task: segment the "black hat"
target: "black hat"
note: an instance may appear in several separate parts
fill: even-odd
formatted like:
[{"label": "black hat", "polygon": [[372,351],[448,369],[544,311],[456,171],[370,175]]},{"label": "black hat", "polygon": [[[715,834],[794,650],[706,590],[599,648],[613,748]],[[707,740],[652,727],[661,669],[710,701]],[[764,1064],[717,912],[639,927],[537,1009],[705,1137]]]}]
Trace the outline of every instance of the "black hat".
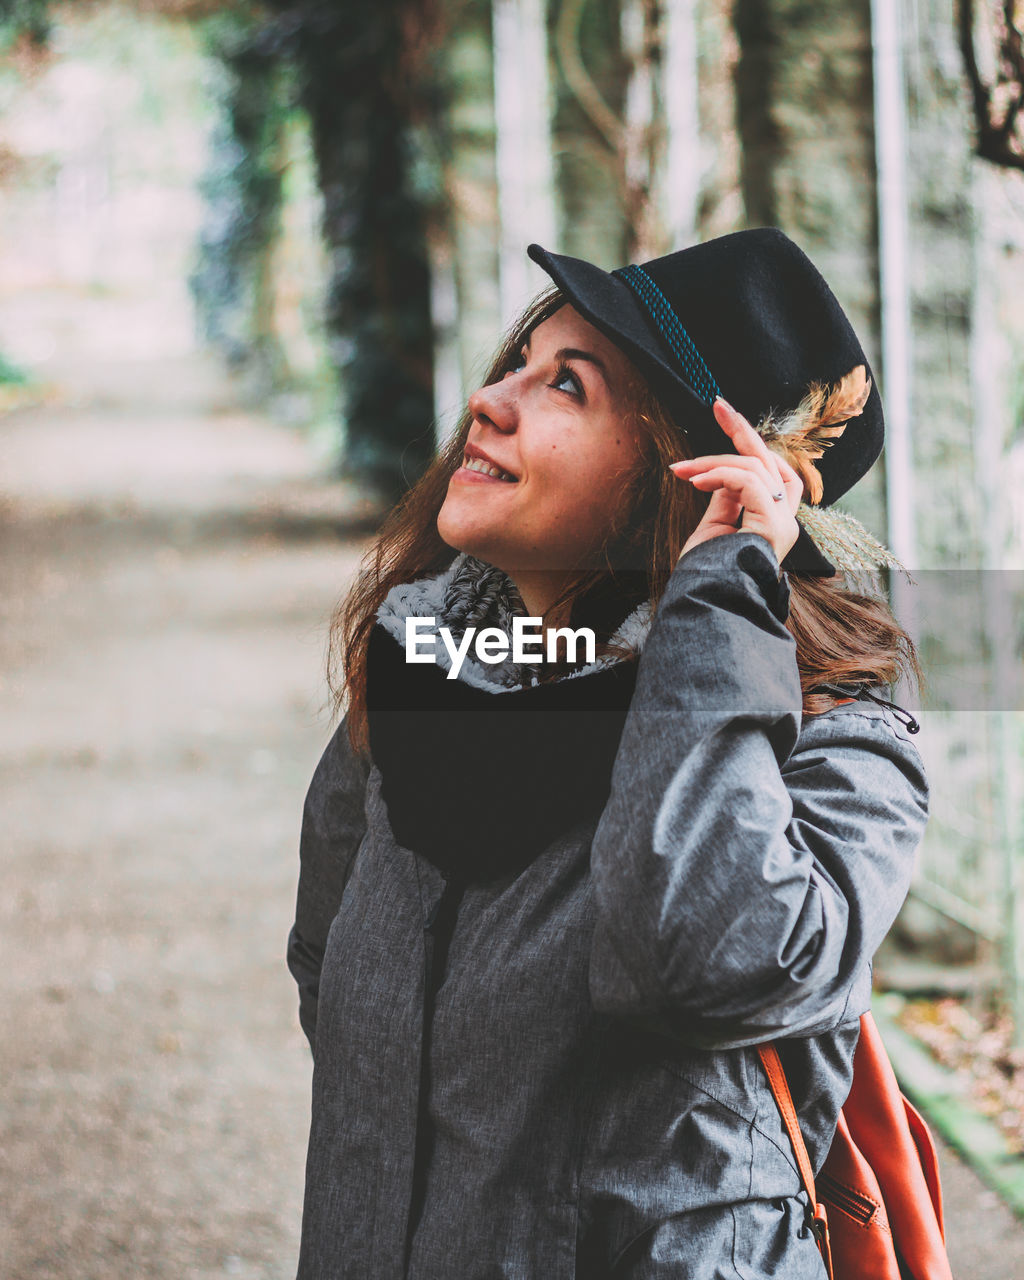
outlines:
[{"label": "black hat", "polygon": [[[813,385],[836,385],[858,365],[870,379],[870,393],[861,410],[829,442],[816,466],[823,492],[815,508],[802,503],[798,515],[805,517],[834,502],[868,471],[881,452],[884,433],[882,405],[863,350],[838,301],[810,259],[782,232],[771,227],[735,232],[651,261],[609,272],[583,260],[552,253],[533,243],[528,255],[546,271],[578,312],[625,352],[647,378],[669,412],[683,423],[696,454],[736,451],[710,410],[719,393],[753,424],[796,409]],[[837,571],[814,542],[801,520],[800,535],[781,566],[788,570],[831,578]]]}]

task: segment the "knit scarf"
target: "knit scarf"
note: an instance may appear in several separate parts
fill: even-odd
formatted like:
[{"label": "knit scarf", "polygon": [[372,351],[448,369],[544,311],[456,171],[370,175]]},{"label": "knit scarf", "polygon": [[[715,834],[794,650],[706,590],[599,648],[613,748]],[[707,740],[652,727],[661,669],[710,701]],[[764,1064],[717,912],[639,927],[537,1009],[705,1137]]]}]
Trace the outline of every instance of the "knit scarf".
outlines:
[{"label": "knit scarf", "polygon": [[[405,662],[405,618],[431,616],[460,640],[467,626],[496,626],[510,634],[512,617],[527,611],[507,575],[473,557],[460,554],[443,574],[395,588],[381,606],[368,648],[367,689],[371,755],[381,774],[383,797],[396,841],[430,860],[446,878],[476,884],[519,873],[559,837],[600,814],[609,794],[612,767],[635,684],[636,661],[607,655],[554,681],[539,681],[533,664],[483,664],[469,653],[457,679],[448,679],[449,659],[439,640],[436,663]],[[644,600],[623,618],[631,602],[620,595],[614,640],[638,656],[650,625],[650,605]]]}]

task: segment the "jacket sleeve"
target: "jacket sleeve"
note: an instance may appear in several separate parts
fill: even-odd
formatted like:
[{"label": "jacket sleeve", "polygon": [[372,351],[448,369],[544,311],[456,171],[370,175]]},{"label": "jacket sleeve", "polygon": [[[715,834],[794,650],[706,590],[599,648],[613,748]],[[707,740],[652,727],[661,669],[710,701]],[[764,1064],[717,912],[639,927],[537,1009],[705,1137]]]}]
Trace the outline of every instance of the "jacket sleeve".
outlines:
[{"label": "jacket sleeve", "polygon": [[638,1017],[644,1024],[699,1048],[732,1048],[785,1036],[820,1034],[842,1022],[853,991],[905,899],[927,818],[928,787],[920,756],[895,715],[873,703],[853,703],[802,723],[802,704],[794,638],[785,627],[790,590],[770,543],[758,534],[740,532],[711,539],[681,557],[658,608],[639,665],[636,687],[592,850],[596,919],[589,978],[592,1001],[600,1012]]},{"label": "jacket sleeve", "polygon": [[305,799],[300,833],[300,869],[295,919],[287,942],[287,964],[298,985],[300,1023],[314,1051],[319,981],[328,931],[339,907],[349,873],[366,828],[364,805],[369,762],[357,756],[350,746],[346,716],[332,737],[316,768]]}]

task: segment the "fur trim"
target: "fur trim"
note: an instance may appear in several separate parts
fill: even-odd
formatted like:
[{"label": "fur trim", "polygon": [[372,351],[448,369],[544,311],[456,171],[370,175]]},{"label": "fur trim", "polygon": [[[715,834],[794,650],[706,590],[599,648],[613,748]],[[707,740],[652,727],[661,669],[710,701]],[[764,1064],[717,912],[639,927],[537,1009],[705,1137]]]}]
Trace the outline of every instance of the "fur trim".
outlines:
[{"label": "fur trim", "polygon": [[[448,626],[458,641],[468,626],[496,626],[510,634],[518,594],[507,576],[475,558],[460,552],[449,567],[438,575],[393,587],[378,610],[377,618],[383,628],[401,645],[405,645],[405,624],[408,617],[435,617],[435,631]],[[471,648],[462,664],[458,678],[475,687],[496,693],[537,684],[537,667],[533,664],[515,664],[510,657],[497,664],[480,663]],[[613,643],[639,655],[653,620],[650,601],[643,601],[622,622],[611,638]],[[589,674],[624,660],[610,653],[561,678],[570,679]],[[451,670],[451,660],[445,645],[437,638],[435,660],[444,670]]]}]

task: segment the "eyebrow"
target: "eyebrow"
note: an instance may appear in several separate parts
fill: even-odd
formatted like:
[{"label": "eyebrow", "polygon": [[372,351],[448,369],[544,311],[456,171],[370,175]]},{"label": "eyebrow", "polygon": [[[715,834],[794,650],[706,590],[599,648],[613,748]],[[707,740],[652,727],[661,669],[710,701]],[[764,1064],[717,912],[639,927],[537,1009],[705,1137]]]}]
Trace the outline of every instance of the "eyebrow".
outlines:
[{"label": "eyebrow", "polygon": [[[580,349],[565,347],[555,352],[554,358],[559,361],[575,359],[589,363],[595,366],[601,374],[606,386],[610,391],[611,387],[608,372],[604,363],[596,354]],[[524,346],[529,351],[531,336],[528,334],[524,340]]]}]

